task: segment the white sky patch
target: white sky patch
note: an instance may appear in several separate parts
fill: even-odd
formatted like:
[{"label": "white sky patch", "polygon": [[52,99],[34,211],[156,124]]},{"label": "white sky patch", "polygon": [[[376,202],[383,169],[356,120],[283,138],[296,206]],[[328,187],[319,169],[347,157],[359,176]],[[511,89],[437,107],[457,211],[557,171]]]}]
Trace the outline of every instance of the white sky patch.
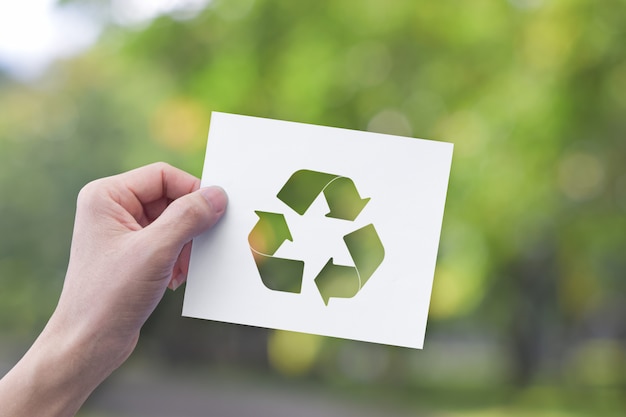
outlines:
[{"label": "white sky patch", "polygon": [[212,0],[111,0],[111,13],[114,21],[119,24],[127,26],[133,26],[145,24],[157,17],[161,15],[169,14],[176,18],[192,18],[209,4]]},{"label": "white sky patch", "polygon": [[32,79],[43,73],[48,65],[56,58],[71,56],[89,47],[97,40],[101,27],[75,9],[67,7],[55,7],[55,0],[21,0],[19,1],[0,1],[0,66],[17,78],[25,80]]},{"label": "white sky patch", "polygon": [[86,9],[82,9],[76,6],[56,6],[56,0],[0,0],[0,70],[6,71],[15,78],[27,81],[34,79],[43,74],[49,65],[58,58],[70,57],[84,51],[96,42],[108,18],[112,18],[115,23],[126,26],[138,26],[147,24],[160,15],[169,14],[176,18],[191,18],[207,6],[212,0],[111,0],[110,10],[105,11],[105,15],[95,16]]}]

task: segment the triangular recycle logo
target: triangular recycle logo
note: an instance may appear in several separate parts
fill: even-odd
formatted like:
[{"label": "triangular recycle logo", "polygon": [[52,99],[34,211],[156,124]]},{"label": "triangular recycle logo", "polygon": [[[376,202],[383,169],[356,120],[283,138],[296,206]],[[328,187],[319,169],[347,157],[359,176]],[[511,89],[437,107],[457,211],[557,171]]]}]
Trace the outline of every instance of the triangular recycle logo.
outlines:
[{"label": "triangular recycle logo", "polygon": [[[326,306],[331,298],[352,298],[358,293],[382,262],[384,258],[384,248],[372,223],[345,235],[343,239],[354,262],[354,266],[336,265],[331,257],[314,279]],[[271,290],[294,293],[300,293],[303,279],[304,261],[275,257],[274,255],[285,240],[293,241],[289,227],[283,214],[260,211],[255,211],[259,219],[247,238],[262,281],[267,288]],[[276,197],[301,216],[304,214],[319,194],[323,193],[330,209],[326,217],[353,222],[370,200],[361,198],[352,180],[346,177],[309,170],[299,170],[292,175],[278,193]]]}]

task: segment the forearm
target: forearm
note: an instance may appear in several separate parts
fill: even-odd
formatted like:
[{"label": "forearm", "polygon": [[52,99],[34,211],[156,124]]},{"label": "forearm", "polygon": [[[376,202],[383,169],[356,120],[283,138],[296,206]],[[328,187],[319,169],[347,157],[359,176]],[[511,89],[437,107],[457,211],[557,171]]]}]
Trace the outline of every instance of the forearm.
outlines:
[{"label": "forearm", "polygon": [[69,333],[53,315],[43,332],[24,356],[16,365],[0,382],[0,417],[34,416],[43,417],[57,417],[74,416],[89,395],[130,353],[115,348],[103,341],[99,341],[96,335],[74,331]]},{"label": "forearm", "polygon": [[199,188],[200,180],[166,164],[160,163],[92,182],[83,188],[79,194],[69,267],[58,306],[43,332],[23,358],[0,382],[0,417],[72,417],[95,388],[125,361],[135,347],[141,328],[162,297],[168,285],[176,286],[184,281],[189,262],[190,240],[215,224],[223,214],[227,203],[226,193],[218,187]]}]

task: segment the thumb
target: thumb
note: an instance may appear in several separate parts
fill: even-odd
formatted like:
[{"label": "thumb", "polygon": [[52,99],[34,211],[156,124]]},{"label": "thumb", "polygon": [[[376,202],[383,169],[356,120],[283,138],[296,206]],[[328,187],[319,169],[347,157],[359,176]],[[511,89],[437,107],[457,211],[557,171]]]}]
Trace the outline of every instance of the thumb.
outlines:
[{"label": "thumb", "polygon": [[172,250],[175,255],[179,253],[183,246],[193,238],[213,226],[221,217],[226,209],[227,201],[227,195],[221,187],[211,186],[196,191],[176,199],[165,209],[161,215],[143,230],[154,235],[154,242],[160,242],[168,250]]}]

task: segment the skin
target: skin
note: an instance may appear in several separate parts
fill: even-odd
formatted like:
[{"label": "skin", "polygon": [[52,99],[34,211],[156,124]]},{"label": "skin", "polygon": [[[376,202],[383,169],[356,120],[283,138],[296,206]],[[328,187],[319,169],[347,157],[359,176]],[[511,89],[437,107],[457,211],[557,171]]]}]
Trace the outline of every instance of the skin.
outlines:
[{"label": "skin", "polygon": [[196,177],[163,163],[157,163],[118,175],[94,181],[83,188],[79,194],[69,263],[62,292],[57,307],[43,331],[25,355],[0,382],[0,417],[31,416],[54,417],[73,416],[94,389],[127,359],[135,348],[141,328],[168,288],[174,289],[185,281],[188,269],[191,239],[212,227],[223,214],[227,204],[227,198],[221,187],[200,188],[200,182]]}]

